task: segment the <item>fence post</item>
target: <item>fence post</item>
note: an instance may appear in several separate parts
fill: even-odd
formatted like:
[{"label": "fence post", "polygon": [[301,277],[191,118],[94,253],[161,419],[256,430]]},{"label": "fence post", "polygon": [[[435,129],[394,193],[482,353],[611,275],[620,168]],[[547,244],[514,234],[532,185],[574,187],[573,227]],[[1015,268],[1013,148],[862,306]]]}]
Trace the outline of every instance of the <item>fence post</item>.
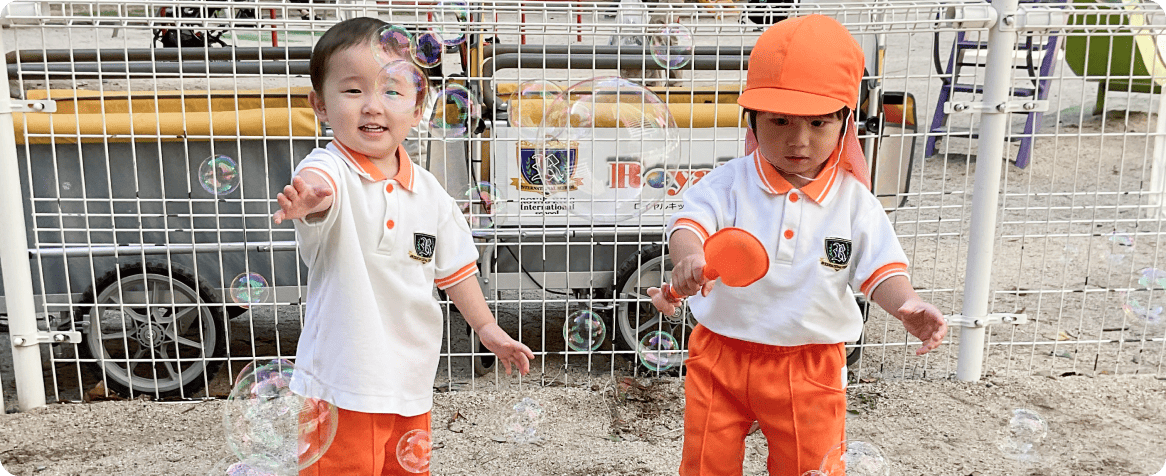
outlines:
[{"label": "fence post", "polygon": [[[0,95],[0,217],[4,217],[4,225],[0,227],[0,271],[2,275],[9,326],[18,403],[21,410],[25,411],[45,405],[45,394],[33,292],[26,235],[26,228],[11,102],[8,91]],[[0,56],[0,85],[8,86],[7,66],[4,58]],[[0,52],[4,51],[2,39],[0,39]]]},{"label": "fence post", "polygon": [[[997,223],[998,198],[1008,123],[1007,105],[1011,98],[1009,93],[1013,63],[1013,52],[1016,47],[1018,35],[1015,28],[1018,0],[992,0],[992,6],[997,12],[998,19],[989,31],[985,79],[973,192],[963,307],[966,322],[987,316],[991,297],[991,286],[990,282]],[[965,324],[960,330],[958,363],[956,377],[962,381],[976,381],[980,379],[983,365],[986,327]]]}]

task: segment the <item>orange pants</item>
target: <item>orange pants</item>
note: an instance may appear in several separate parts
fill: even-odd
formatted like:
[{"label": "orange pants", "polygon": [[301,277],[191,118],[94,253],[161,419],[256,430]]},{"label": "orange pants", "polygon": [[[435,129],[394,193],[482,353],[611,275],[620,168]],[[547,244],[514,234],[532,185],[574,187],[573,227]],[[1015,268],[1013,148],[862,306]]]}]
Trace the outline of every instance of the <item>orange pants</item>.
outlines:
[{"label": "orange pants", "polygon": [[403,468],[397,458],[397,446],[402,436],[410,430],[419,429],[430,431],[430,412],[411,417],[392,414],[367,413],[338,409],[338,423],[335,439],[322,457],[314,464],[300,471],[300,476],[403,476],[430,475],[429,471],[414,474]]},{"label": "orange pants", "polygon": [[690,357],[686,360],[684,442],[679,474],[683,476],[742,475],[746,433],[753,422],[758,421],[768,443],[769,453],[767,465],[770,476],[800,476],[806,471],[818,468],[827,452],[843,440],[845,432],[846,397],[842,379],[845,357],[843,344],[818,344],[789,347],[774,346],[743,341],[719,335],[698,324],[689,339]]}]

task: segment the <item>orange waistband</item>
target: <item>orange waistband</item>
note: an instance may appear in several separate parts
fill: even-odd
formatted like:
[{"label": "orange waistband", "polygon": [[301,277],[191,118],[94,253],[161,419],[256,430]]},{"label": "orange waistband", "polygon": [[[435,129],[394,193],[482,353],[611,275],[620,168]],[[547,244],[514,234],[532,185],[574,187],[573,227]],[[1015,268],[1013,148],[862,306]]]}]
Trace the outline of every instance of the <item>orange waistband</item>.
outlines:
[{"label": "orange waistband", "polygon": [[803,352],[821,352],[834,347],[844,346],[844,343],[819,344],[807,344],[796,346],[780,346],[747,341],[722,335],[708,329],[698,323],[693,332],[693,337],[698,332],[707,333],[709,339],[721,345],[729,347],[739,352],[744,352],[758,354],[776,355],[791,354]]}]

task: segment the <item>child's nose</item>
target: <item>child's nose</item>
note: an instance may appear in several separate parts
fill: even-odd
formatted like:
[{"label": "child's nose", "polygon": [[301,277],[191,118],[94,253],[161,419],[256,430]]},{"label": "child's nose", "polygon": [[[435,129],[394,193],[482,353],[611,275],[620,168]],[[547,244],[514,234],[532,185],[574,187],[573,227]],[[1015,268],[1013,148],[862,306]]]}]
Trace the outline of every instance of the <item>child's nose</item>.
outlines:
[{"label": "child's nose", "polygon": [[370,94],[365,97],[362,108],[362,113],[372,115],[384,113],[384,104],[380,95],[374,94]]},{"label": "child's nose", "polygon": [[810,139],[812,131],[811,128],[806,125],[799,125],[794,127],[788,139],[789,146],[808,146],[810,143]]}]

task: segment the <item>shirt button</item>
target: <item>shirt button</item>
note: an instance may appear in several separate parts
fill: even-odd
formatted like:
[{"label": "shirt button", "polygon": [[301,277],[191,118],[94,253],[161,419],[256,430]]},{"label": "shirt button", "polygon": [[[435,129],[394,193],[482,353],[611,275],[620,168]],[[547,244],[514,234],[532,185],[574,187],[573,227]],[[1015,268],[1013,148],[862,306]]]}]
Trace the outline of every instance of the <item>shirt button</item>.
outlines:
[{"label": "shirt button", "polygon": [[[389,229],[390,229],[394,228],[395,224],[396,223],[392,220],[388,220],[386,223],[386,227]],[[786,232],[789,233],[793,233],[791,232]]]},{"label": "shirt button", "polygon": [[793,230],[791,230],[787,229],[784,233],[784,237],[787,239],[791,239],[793,238],[795,234]]},{"label": "shirt button", "polygon": [[390,183],[388,184],[387,184],[385,189],[387,193],[392,193],[394,189],[393,185]]},{"label": "shirt button", "polygon": [[796,202],[799,200],[799,196],[795,193],[790,193],[789,196],[789,200],[792,202]]}]

